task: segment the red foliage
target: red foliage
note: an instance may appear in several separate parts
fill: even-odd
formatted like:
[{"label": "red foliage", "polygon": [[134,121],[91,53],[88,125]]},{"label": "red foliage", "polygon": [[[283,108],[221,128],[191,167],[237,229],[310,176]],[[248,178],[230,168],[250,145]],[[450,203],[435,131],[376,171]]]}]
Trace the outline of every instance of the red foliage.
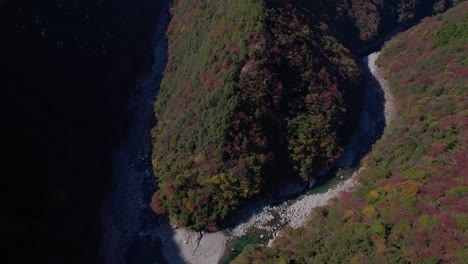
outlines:
[{"label": "red foliage", "polygon": [[423,214],[431,215],[436,214],[440,211],[435,207],[427,204],[421,203],[420,202],[416,204],[416,209]]},{"label": "red foliage", "polygon": [[408,122],[411,124],[416,122],[420,120],[421,116],[421,114],[419,113],[415,113],[417,114],[414,114],[408,118]]},{"label": "red foliage", "polygon": [[278,82],[276,88],[275,92],[280,95],[283,93],[283,84],[280,82]]},{"label": "red foliage", "polygon": [[413,234],[412,238],[416,241],[419,246],[427,245],[430,242],[429,237],[425,231],[420,231],[422,232],[417,232]]},{"label": "red foliage", "polygon": [[455,120],[454,121],[458,129],[466,128],[468,125],[468,117],[463,116],[459,116],[457,115]]},{"label": "red foliage", "polygon": [[219,228],[216,222],[214,221],[208,221],[206,227],[207,230],[211,232],[216,232],[220,229]]},{"label": "red foliage", "polygon": [[454,159],[458,165],[464,165],[468,164],[468,151],[463,151],[454,155]]},{"label": "red foliage", "polygon": [[434,157],[442,153],[447,149],[447,145],[443,144],[435,144],[431,146],[427,152],[427,155],[433,157]]},{"label": "red foliage", "polygon": [[392,217],[392,222],[400,222],[405,219],[412,219],[413,216],[412,213],[404,209],[400,209],[399,211],[398,209]]},{"label": "red foliage", "polygon": [[452,127],[453,123],[454,116],[453,115],[449,115],[439,120],[439,124],[438,125],[440,130],[445,130],[451,127]]},{"label": "red foliage", "polygon": [[443,198],[442,198],[440,202],[442,207],[447,207],[449,208],[458,203],[458,198],[454,196],[447,196]]},{"label": "red foliage", "polygon": [[199,202],[202,204],[208,204],[210,201],[210,199],[208,195],[201,195],[199,199]]},{"label": "red foliage", "polygon": [[351,192],[341,191],[339,195],[339,200],[341,205],[343,209],[342,211],[345,211],[351,209],[355,209],[359,210],[363,208],[366,202],[366,197],[357,197],[353,196]]},{"label": "red foliage", "polygon": [[[399,171],[398,169],[398,173],[392,175],[391,177],[387,178],[388,184],[398,184],[404,181],[404,177],[400,174],[399,175]],[[396,170],[395,172],[397,172]]]},{"label": "red foliage", "polygon": [[423,259],[433,256],[437,256],[442,258],[446,263],[451,262],[453,257],[453,253],[463,246],[462,242],[457,240],[452,232],[447,232],[442,226],[438,225],[433,228],[430,233],[431,239],[430,244],[428,250],[424,252]]},{"label": "red foliage", "polygon": [[468,197],[464,197],[462,198],[457,200],[458,203],[456,203],[451,206],[452,210],[459,212],[463,212],[464,213],[468,212]]},{"label": "red foliage", "polygon": [[452,217],[450,213],[446,212],[445,212],[441,214],[440,215],[439,217],[441,221],[445,228],[450,229],[456,229],[457,227],[455,219]]},{"label": "red foliage", "polygon": [[154,213],[159,216],[160,215],[164,214],[166,212],[160,198],[161,194],[160,189],[153,194],[150,206]]},{"label": "red foliage", "polygon": [[440,197],[444,194],[445,189],[442,183],[438,181],[433,181],[435,182],[430,182],[427,184],[423,186],[422,186],[420,190],[422,195],[429,197],[429,199],[435,200],[436,199]]}]

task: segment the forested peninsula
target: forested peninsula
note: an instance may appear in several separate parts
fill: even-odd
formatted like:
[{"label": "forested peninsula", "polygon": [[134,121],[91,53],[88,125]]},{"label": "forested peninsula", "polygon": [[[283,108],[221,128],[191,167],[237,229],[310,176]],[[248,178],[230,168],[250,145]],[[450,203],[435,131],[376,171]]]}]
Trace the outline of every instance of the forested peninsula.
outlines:
[{"label": "forested peninsula", "polygon": [[452,5],[454,1],[349,1],[343,0],[314,2],[278,0],[200,1],[176,0],[173,4],[168,32],[168,61],[155,109],[157,125],[152,131],[153,152],[152,159],[154,173],[158,180],[159,190],[154,194],[151,205],[156,214],[167,214],[174,225],[196,229],[218,230],[229,216],[246,202],[263,193],[277,191],[284,182],[295,178],[307,182],[313,179],[318,169],[332,163],[341,153],[353,122],[358,116],[363,77],[357,62],[357,54],[367,49],[396,27],[406,27],[424,16],[443,11]]},{"label": "forested peninsula", "polygon": [[312,217],[306,225],[297,229],[290,228],[281,232],[271,248],[250,245],[234,263],[465,263],[468,258],[467,243],[468,217],[467,153],[468,141],[468,102],[466,96],[467,78],[468,5],[465,1],[443,14],[424,19],[420,24],[397,36],[385,45],[377,63],[381,67],[383,76],[387,79],[396,104],[396,116],[364,161],[364,168],[359,175],[360,186],[352,192],[343,192],[333,205],[316,209]]}]

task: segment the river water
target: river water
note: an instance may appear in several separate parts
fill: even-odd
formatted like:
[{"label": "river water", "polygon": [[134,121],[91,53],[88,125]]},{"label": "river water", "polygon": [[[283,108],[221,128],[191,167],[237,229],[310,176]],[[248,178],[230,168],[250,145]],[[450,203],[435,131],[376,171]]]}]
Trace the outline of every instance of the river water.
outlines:
[{"label": "river water", "polygon": [[117,148],[113,152],[111,159],[113,167],[111,189],[104,199],[101,209],[101,218],[103,231],[100,252],[100,257],[103,262],[111,264],[125,263],[129,264],[136,263],[166,263],[161,253],[161,242],[148,235],[149,231],[154,229],[153,225],[157,225],[158,221],[149,207],[151,196],[156,190],[156,181],[151,168],[151,150],[150,131],[154,124],[154,118],[153,105],[156,99],[166,62],[167,45],[165,35],[169,18],[168,10],[171,0],[164,0],[159,14],[155,14],[159,19],[154,31],[153,50],[153,65],[137,82],[135,89],[128,102],[128,122],[127,133]]}]

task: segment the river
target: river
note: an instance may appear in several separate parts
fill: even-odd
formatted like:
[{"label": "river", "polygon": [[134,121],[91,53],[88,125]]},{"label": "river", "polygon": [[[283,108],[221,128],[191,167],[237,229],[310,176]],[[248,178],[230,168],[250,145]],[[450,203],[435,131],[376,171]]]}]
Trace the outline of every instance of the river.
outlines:
[{"label": "river", "polygon": [[314,208],[326,205],[333,198],[337,196],[340,192],[349,190],[358,184],[355,178],[361,168],[360,160],[370,151],[372,146],[381,136],[385,127],[393,116],[393,100],[386,85],[375,64],[380,52],[375,52],[362,58],[361,67],[365,80],[363,107],[358,123],[342,155],[331,167],[322,169],[317,176],[314,186],[304,192],[300,196],[293,199],[267,199],[250,207],[235,220],[234,227],[226,232],[227,236],[227,249],[220,262],[227,263],[238,255],[246,245],[254,243],[271,244],[281,228],[287,225],[296,228],[304,224]]},{"label": "river", "polygon": [[129,99],[128,107],[129,119],[128,132],[126,137],[112,154],[113,174],[113,182],[111,190],[104,200],[101,211],[101,218],[104,231],[100,254],[104,263],[200,263],[207,264],[221,262],[226,263],[238,255],[245,245],[252,243],[267,243],[274,238],[278,230],[287,224],[296,227],[302,225],[314,207],[325,205],[333,197],[357,184],[354,178],[360,168],[360,161],[370,150],[372,145],[383,134],[387,110],[384,103],[388,96],[374,76],[376,52],[364,58],[362,62],[362,71],[366,80],[362,112],[359,121],[341,158],[331,167],[323,170],[312,188],[287,198],[264,198],[244,207],[230,223],[230,228],[214,233],[193,232],[182,229],[173,229],[165,219],[156,219],[149,206],[151,196],[156,189],[156,181],[151,169],[151,152],[150,131],[154,124],[153,105],[157,97],[160,83],[166,62],[167,44],[165,38],[168,20],[168,10],[171,0],[166,0],[159,16],[160,20],[156,28],[153,54],[154,63],[138,82],[136,91]]},{"label": "river", "polygon": [[362,110],[359,121],[355,128],[342,156],[331,167],[325,168],[320,172],[313,187],[293,195],[288,195],[281,198],[266,197],[257,200],[241,209],[232,220],[227,229],[214,233],[195,232],[183,229],[172,230],[170,225],[166,223],[158,226],[153,234],[163,242],[163,254],[169,259],[169,263],[198,263],[202,264],[227,263],[238,255],[246,245],[254,243],[267,245],[272,242],[279,230],[286,225],[297,227],[303,224],[311,213],[313,208],[325,205],[342,191],[346,191],[357,185],[355,178],[361,168],[360,161],[371,149],[372,145],[380,138],[391,115],[385,115],[392,112],[386,99],[389,98],[388,89],[384,89],[374,75],[377,73],[375,63],[379,53],[373,53],[368,56],[364,57],[361,63],[362,72],[365,77],[364,97]]},{"label": "river", "polygon": [[153,50],[153,65],[142,76],[137,82],[135,89],[128,101],[127,112],[128,120],[127,133],[113,153],[111,158],[112,168],[112,183],[110,192],[105,196],[100,212],[103,232],[99,258],[105,263],[113,264],[124,263],[130,264],[135,263],[165,263],[161,250],[161,242],[150,235],[158,221],[149,206],[151,195],[155,192],[157,184],[151,168],[151,151],[150,130],[155,125],[153,106],[156,99],[166,63],[167,45],[165,35],[169,19],[169,11],[170,0],[164,0],[159,14],[155,14],[159,19],[154,31]]}]

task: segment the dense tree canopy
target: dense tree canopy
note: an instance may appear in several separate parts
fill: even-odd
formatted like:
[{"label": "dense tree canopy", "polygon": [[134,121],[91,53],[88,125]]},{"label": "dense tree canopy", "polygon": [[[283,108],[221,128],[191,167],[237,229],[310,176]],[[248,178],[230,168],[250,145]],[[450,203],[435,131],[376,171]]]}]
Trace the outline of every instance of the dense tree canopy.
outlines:
[{"label": "dense tree canopy", "polygon": [[178,0],[173,3],[172,16],[167,35],[169,43],[168,62],[159,97],[155,105],[157,124],[152,132],[153,146],[153,168],[161,189],[153,196],[152,207],[156,213],[168,212],[173,223],[197,229],[207,228],[213,230],[244,202],[278,183],[280,178],[300,177],[304,180],[310,179],[318,168],[331,162],[339,156],[348,129],[357,112],[360,94],[361,75],[354,58],[346,47],[372,40],[387,29],[381,25],[382,21],[390,24],[407,23],[424,11],[419,1],[347,1],[343,0],[310,2],[297,0],[250,0],[196,1]]},{"label": "dense tree canopy", "polygon": [[425,19],[417,26],[397,36],[385,46],[378,62],[383,69],[397,103],[397,116],[384,133],[383,138],[374,145],[372,152],[364,159],[365,169],[359,174],[361,185],[353,193],[343,192],[333,205],[317,209],[305,227],[285,230],[276,240],[274,247],[270,249],[249,245],[235,263],[466,263],[467,256],[468,206],[467,164],[468,130],[468,102],[466,97],[467,77],[468,4],[463,2],[445,14]]},{"label": "dense tree canopy", "polygon": [[325,25],[317,20],[309,20],[304,17],[304,12],[283,1],[271,3],[250,0],[236,1],[200,1],[195,4],[181,0],[174,3],[172,20],[167,34],[169,41],[169,59],[159,97],[155,107],[158,123],[153,132],[153,166],[160,188],[153,200],[153,209],[158,212],[168,211],[173,222],[198,229],[205,227],[216,228],[217,223],[239,207],[241,203],[259,193],[265,186],[281,176],[299,175],[307,180],[319,166],[331,162],[340,152],[339,145],[347,109],[346,93],[356,92],[360,79],[357,67],[349,52],[332,37]]}]

